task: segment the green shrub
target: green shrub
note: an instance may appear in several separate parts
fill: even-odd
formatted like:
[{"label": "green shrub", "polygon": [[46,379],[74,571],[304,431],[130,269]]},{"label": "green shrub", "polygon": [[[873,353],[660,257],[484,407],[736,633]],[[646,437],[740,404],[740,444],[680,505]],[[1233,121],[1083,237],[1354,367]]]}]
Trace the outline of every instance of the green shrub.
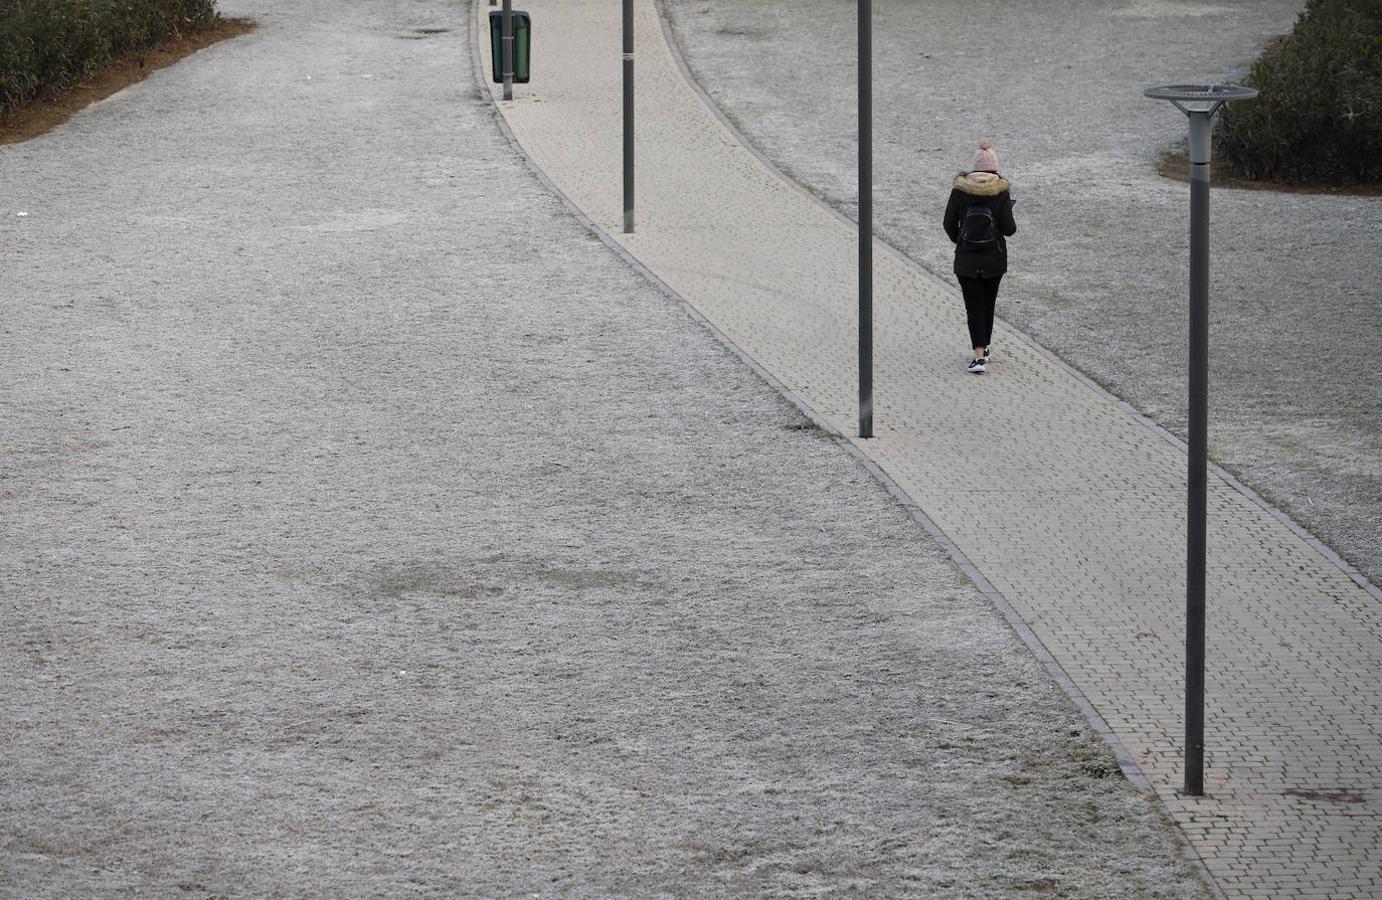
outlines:
[{"label": "green shrub", "polygon": [[68,86],[126,53],[150,49],[169,37],[213,25],[218,19],[214,0],[0,0],[0,115],[33,98],[42,88]]},{"label": "green shrub", "polygon": [[1261,91],[1258,98],[1230,105],[1222,115],[1218,138],[1219,151],[1230,171],[1241,177],[1288,182],[1329,182],[1353,183],[1382,181],[1382,0],[1310,0],[1291,32],[1276,49],[1270,50],[1253,65],[1247,83]]}]

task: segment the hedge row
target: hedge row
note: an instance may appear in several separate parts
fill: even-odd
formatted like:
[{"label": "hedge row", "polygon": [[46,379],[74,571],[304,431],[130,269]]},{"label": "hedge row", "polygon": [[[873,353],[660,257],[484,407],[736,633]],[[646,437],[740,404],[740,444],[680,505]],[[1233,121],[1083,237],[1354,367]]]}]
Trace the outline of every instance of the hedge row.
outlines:
[{"label": "hedge row", "polygon": [[1222,115],[1218,138],[1218,150],[1231,172],[1244,178],[1291,182],[1368,183],[1382,181],[1382,0],[1310,0],[1291,32],[1277,48],[1270,50],[1253,65],[1246,83],[1261,91],[1256,99],[1229,105]]},{"label": "hedge row", "polygon": [[149,49],[175,34],[207,27],[219,20],[214,0],[0,0],[0,115],[34,97],[42,88],[68,86],[125,53]]}]

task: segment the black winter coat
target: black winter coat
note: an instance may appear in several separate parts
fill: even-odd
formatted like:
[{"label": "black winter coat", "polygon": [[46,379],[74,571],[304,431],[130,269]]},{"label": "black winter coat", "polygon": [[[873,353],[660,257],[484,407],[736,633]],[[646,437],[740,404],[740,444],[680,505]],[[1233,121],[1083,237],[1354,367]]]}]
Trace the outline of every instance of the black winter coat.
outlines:
[{"label": "black winter coat", "polygon": [[[1008,182],[1000,176],[981,172],[956,175],[945,213],[944,228],[953,243],[957,244],[953,273],[963,277],[995,277],[1007,272],[1007,250],[1005,238],[1014,234],[1016,230]],[[987,205],[992,211],[1000,233],[994,246],[985,250],[961,249],[958,245],[961,223],[966,212],[972,205]]]}]

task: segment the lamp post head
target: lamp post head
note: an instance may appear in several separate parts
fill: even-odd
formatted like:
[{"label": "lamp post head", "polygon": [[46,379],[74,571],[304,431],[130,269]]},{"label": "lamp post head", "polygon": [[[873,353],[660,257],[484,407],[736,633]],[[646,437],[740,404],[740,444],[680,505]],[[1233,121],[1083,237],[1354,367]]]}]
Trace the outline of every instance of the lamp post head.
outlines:
[{"label": "lamp post head", "polygon": [[1252,88],[1234,84],[1185,84],[1149,88],[1143,91],[1145,97],[1169,101],[1187,115],[1202,113],[1212,118],[1224,104],[1233,101],[1250,99],[1258,95],[1258,91]]},{"label": "lamp post head", "polygon": [[1258,95],[1257,90],[1240,85],[1192,84],[1181,84],[1144,89],[1144,96],[1154,99],[1168,100],[1189,117],[1190,123],[1189,156],[1192,166],[1192,175],[1196,165],[1208,166],[1211,152],[1211,119],[1223,105],[1232,101],[1249,99]]}]

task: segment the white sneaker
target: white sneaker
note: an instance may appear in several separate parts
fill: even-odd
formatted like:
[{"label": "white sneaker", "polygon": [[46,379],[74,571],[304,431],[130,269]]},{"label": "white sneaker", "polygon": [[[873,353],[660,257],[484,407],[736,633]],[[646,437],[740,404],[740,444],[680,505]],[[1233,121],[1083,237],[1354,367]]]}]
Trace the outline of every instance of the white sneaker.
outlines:
[{"label": "white sneaker", "polygon": [[990,345],[984,348],[983,358],[986,363],[990,360],[991,351],[992,347],[990,343]]},{"label": "white sneaker", "polygon": [[986,370],[985,359],[981,357],[975,357],[968,364],[966,371],[972,374],[983,374]]}]

